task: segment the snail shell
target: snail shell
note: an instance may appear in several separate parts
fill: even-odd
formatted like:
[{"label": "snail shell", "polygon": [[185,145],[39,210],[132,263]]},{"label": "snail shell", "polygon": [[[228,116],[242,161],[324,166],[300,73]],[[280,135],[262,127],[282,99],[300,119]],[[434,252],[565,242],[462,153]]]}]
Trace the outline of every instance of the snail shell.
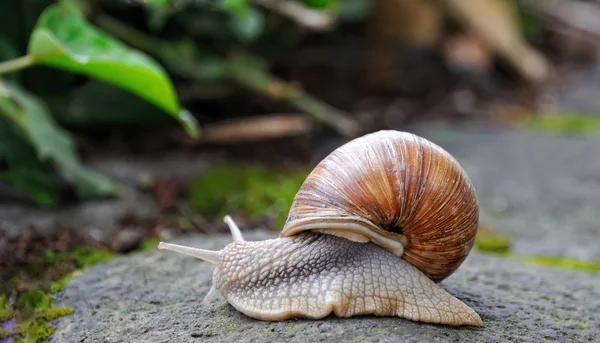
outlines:
[{"label": "snail shell", "polygon": [[428,140],[410,133],[389,130],[385,130],[365,135],[349,142],[334,151],[317,165],[306,179],[296,196],[281,234],[282,237],[294,236],[303,231],[314,230],[339,236],[358,242],[372,241],[406,260],[435,282],[441,281],[453,273],[462,263],[472,249],[478,225],[479,209],[474,187],[463,168],[448,152]]}]

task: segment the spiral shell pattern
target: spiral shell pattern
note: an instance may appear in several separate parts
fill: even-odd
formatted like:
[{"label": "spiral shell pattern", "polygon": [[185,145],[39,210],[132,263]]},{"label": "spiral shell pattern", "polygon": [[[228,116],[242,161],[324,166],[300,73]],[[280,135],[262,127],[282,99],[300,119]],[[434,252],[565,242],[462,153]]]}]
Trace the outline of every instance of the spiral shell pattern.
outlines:
[{"label": "spiral shell pattern", "polygon": [[[473,246],[479,219],[479,208],[474,186],[465,171],[447,151],[426,139],[410,133],[391,130],[383,130],[357,138],[341,146],[320,162],[308,176],[296,195],[280,237],[291,236],[306,230],[319,230],[319,226],[343,228],[347,227],[367,229],[375,235],[402,243],[404,249],[400,256],[437,283],[450,275],[463,263]],[[356,234],[348,230],[348,237],[358,241]],[[345,231],[337,229],[330,232]]]}]

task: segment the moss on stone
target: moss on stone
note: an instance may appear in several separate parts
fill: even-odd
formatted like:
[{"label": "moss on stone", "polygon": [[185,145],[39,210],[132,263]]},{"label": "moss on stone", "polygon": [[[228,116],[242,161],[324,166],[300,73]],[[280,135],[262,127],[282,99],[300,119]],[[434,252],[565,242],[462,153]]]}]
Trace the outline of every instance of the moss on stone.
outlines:
[{"label": "moss on stone", "polygon": [[[29,272],[39,272],[46,271],[45,276],[36,282],[29,282],[36,279],[28,275],[25,279],[30,281],[20,284],[24,287],[15,288],[20,290],[16,299],[11,308],[7,308],[7,292],[0,292],[0,316],[5,317],[4,312],[9,313],[17,324],[16,328],[10,334],[14,336],[15,342],[40,342],[51,336],[55,329],[50,322],[56,319],[73,313],[74,309],[69,307],[57,307],[51,294],[63,290],[68,282],[74,277],[94,264],[112,259],[116,254],[109,250],[90,247],[80,247],[67,251],[46,251],[44,256],[37,260],[28,268]],[[20,273],[9,280],[9,284],[18,283],[18,278],[24,278]],[[55,272],[48,273],[49,269]]]},{"label": "moss on stone", "polygon": [[18,325],[16,335],[17,341],[30,342],[39,342],[51,336],[55,329],[54,327],[50,326],[49,322],[56,319],[73,313],[74,309],[69,307],[56,307],[52,296],[40,290],[30,290],[20,294],[16,302],[16,306],[22,308],[22,315],[24,320]]},{"label": "moss on stone", "polygon": [[58,252],[47,250],[45,256],[48,263],[55,264],[67,261],[72,261],[76,262],[79,268],[85,268],[101,262],[109,260],[116,256],[115,253],[107,249],[102,249],[90,247],[80,247],[67,251]]},{"label": "moss on stone", "polygon": [[487,227],[480,227],[476,236],[475,242],[475,246],[476,250],[482,252],[498,254],[506,254],[510,252],[511,244],[510,240],[506,238],[499,235],[489,228]]},{"label": "moss on stone", "polygon": [[255,220],[265,216],[273,220],[278,227],[282,226],[286,220],[289,209],[298,190],[309,173],[303,170],[288,172],[274,172],[261,167],[227,164],[218,166],[199,175],[190,186],[188,198],[188,204],[193,210],[205,214],[217,216],[233,213],[243,213]]},{"label": "moss on stone", "polygon": [[13,313],[8,303],[8,294],[5,290],[1,289],[0,290],[0,323],[1,323],[12,318],[13,318]]},{"label": "moss on stone", "polygon": [[51,336],[56,329],[48,323],[53,320],[73,313],[74,312],[73,308],[65,307],[60,308],[53,308],[37,311],[33,318],[19,325],[18,329],[17,338],[25,342],[39,342]]},{"label": "moss on stone", "polygon": [[571,269],[588,271],[600,273],[600,262],[592,261],[583,261],[568,257],[557,257],[535,256],[520,256],[520,260],[521,259],[527,262],[532,263],[539,265],[559,267],[565,269]]},{"label": "moss on stone", "polygon": [[2,328],[0,328],[0,339],[8,338],[8,337],[12,335],[10,332]]},{"label": "moss on stone", "polygon": [[29,321],[19,326],[19,332],[17,336],[17,341],[28,342],[41,342],[50,337],[54,332],[55,328],[50,326],[49,324],[43,321]]},{"label": "moss on stone", "polygon": [[53,293],[57,293],[63,291],[67,283],[73,278],[75,273],[70,273],[58,280],[51,283],[50,288],[50,292]]},{"label": "moss on stone", "polygon": [[590,134],[596,135],[600,133],[600,121],[597,117],[581,113],[558,113],[554,114],[545,114],[531,117],[524,122],[526,126],[544,132],[564,134],[591,135]]},{"label": "moss on stone", "polygon": [[152,237],[141,242],[139,246],[136,250],[141,252],[142,251],[154,250],[159,243],[160,241],[160,239]]},{"label": "moss on stone", "polygon": [[7,321],[13,318],[13,312],[9,310],[0,310],[0,323]]},{"label": "moss on stone", "polygon": [[47,309],[43,311],[40,311],[37,315],[38,318],[47,321],[51,321],[61,317],[69,315],[73,313],[75,309],[68,307],[55,307],[53,308]]},{"label": "moss on stone", "polygon": [[511,242],[506,238],[496,233],[489,227],[481,226],[478,231],[475,241],[475,249],[480,252],[494,254],[517,259],[526,262],[539,265],[559,267],[559,268],[581,270],[595,272],[600,272],[600,262],[592,261],[583,261],[568,257],[531,256],[525,255],[515,254],[511,252]]}]

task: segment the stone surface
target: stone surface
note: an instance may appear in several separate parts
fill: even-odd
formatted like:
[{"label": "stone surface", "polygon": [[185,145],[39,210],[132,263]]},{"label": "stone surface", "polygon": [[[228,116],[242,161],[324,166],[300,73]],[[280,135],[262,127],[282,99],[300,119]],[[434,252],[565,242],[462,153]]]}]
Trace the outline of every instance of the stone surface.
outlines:
[{"label": "stone surface", "polygon": [[600,160],[600,137],[572,137],[544,134],[529,130],[496,131],[476,129],[450,129],[446,127],[431,125],[425,128],[416,127],[410,130],[431,140],[449,151],[463,166],[475,184],[481,208],[481,222],[498,232],[507,235],[513,243],[513,251],[520,254],[575,257],[579,259],[600,261],[600,250],[598,244],[600,237]]},{"label": "stone surface", "polygon": [[[162,250],[153,250],[123,257],[95,266],[69,283],[64,291],[56,296],[60,305],[75,307],[75,314],[56,320],[57,330],[49,342],[315,342],[593,342],[600,334],[600,275],[583,272],[528,265],[518,261],[473,253],[456,273],[442,283],[443,287],[477,311],[483,319],[483,326],[456,328],[412,322],[405,319],[367,316],[344,319],[331,317],[318,321],[298,319],[281,322],[263,322],[244,316],[220,298],[207,306],[199,304],[210,288],[213,266],[193,258]],[[184,237],[175,242],[202,248],[219,249],[232,241],[229,235]],[[274,237],[275,233],[256,231],[245,233],[246,239],[256,240]]]}]

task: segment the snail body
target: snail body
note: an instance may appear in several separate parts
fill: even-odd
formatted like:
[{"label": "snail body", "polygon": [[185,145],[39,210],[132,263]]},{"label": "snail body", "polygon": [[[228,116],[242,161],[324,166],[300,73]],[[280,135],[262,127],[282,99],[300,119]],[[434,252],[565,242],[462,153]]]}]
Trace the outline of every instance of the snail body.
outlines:
[{"label": "snail body", "polygon": [[228,215],[224,218],[232,233],[234,241],[218,252],[160,242],[159,248],[190,255],[212,263],[216,266],[211,288],[202,303],[207,303],[221,294],[235,308],[246,315],[260,320],[277,321],[298,317],[320,319],[332,314],[341,317],[364,315],[394,316],[416,321],[457,326],[483,324],[475,311],[440,287],[439,282],[451,275],[463,262],[473,246],[478,223],[478,206],[474,188],[465,172],[454,158],[440,147],[423,138],[404,132],[385,130],[359,137],[338,148],[317,165],[308,176],[296,195],[285,225],[278,238],[260,241],[245,241],[239,229]]}]

